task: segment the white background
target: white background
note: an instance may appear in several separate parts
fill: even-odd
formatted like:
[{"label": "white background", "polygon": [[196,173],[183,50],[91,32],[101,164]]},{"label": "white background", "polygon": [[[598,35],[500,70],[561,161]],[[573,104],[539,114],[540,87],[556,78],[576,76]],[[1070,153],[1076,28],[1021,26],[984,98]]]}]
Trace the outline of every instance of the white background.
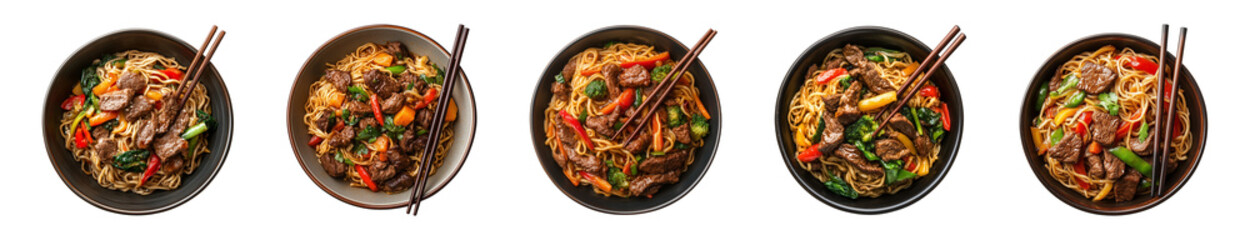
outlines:
[{"label": "white background", "polygon": [[[910,2],[838,1],[802,2],[773,1],[688,3],[672,1],[618,1],[529,3],[525,1],[416,1],[370,4],[346,0],[323,2],[284,1],[92,2],[6,1],[0,9],[0,80],[5,82],[3,130],[4,191],[0,196],[0,226],[6,239],[89,237],[95,239],[256,237],[366,239],[387,237],[572,239],[671,238],[686,236],[703,238],[838,239],[855,236],[865,238],[987,237],[1034,238],[1147,235],[1230,237],[1246,223],[1245,157],[1245,89],[1246,49],[1239,49],[1247,37],[1245,3],[1223,6],[1195,1],[1097,3],[1093,1]],[[716,81],[723,107],[721,146],[706,177],[685,198],[664,209],[643,215],[619,216],[590,211],[567,198],[546,178],[532,151],[526,118],[535,83],[550,58],[582,33],[618,23],[653,27],[691,45],[709,27],[721,31],[700,58]],[[955,166],[934,192],[908,208],[882,215],[857,215],[830,208],[803,191],[786,170],[773,133],[774,94],[792,62],[813,42],[842,28],[877,24],[903,31],[932,46],[956,23],[970,36],[947,63],[959,82],[965,102],[967,130]],[[235,136],[228,160],[212,184],[196,198],[173,210],[149,216],[126,216],[98,209],[69,192],[48,162],[40,135],[39,105],[58,66],[79,47],[104,34],[131,27],[160,30],[196,45],[213,23],[229,32],[214,59],[234,98]],[[474,148],[458,177],[423,206],[419,217],[404,216],[403,210],[367,210],[342,203],[323,192],[306,177],[292,154],[286,134],[284,112],[291,83],[306,58],[324,41],[350,28],[379,23],[403,25],[424,33],[450,48],[456,25],[462,22],[472,29],[462,66],[473,81],[480,119]],[[1085,213],[1060,202],[1041,186],[1027,165],[1016,134],[1018,108],[1028,82],[1046,58],[1071,40],[1098,33],[1121,32],[1157,40],[1161,23],[1190,27],[1185,61],[1205,92],[1211,128],[1204,159],[1195,175],[1179,193],[1161,205],[1141,213],[1114,217]]]}]

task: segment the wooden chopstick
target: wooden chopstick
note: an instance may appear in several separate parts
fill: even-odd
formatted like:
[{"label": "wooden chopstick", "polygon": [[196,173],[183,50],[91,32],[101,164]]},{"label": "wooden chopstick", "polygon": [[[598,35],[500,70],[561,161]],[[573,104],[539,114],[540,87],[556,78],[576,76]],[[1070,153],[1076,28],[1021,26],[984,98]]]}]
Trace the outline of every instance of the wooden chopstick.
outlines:
[{"label": "wooden chopstick", "polygon": [[[719,32],[710,28],[705,35],[684,58],[689,58],[684,65],[676,66],[668,75],[673,77],[670,79],[666,77],[665,82],[661,83],[668,83],[663,86],[663,91],[657,96],[649,97],[654,99],[647,112],[639,123],[623,143],[627,143],[632,142],[637,135],[642,129],[646,118],[650,118],[663,102],[662,100],[668,96],[680,78],[694,62],[714,36]],[[621,129],[625,129],[624,124]],[[631,118],[630,121],[635,120]]]},{"label": "wooden chopstick", "polygon": [[[958,25],[955,25],[939,43],[926,57],[916,69],[924,69],[930,65],[935,60],[939,52],[943,51],[945,48],[961,29]],[[921,71],[914,71],[900,88],[896,92],[897,96],[902,96],[905,92],[912,84],[923,72]],[[887,114],[884,110],[876,115],[876,119],[880,119],[883,115]],[[891,116],[901,108],[895,108],[895,110],[889,113]],[[905,102],[899,102],[896,104],[900,105],[906,103]],[[922,84],[917,84],[917,88],[922,86]]]},{"label": "wooden chopstick", "polygon": [[449,74],[438,99],[438,102],[432,120],[429,139],[426,144],[418,171],[417,179],[414,183],[413,190],[410,196],[408,206],[406,213],[417,215],[426,187],[427,176],[433,164],[437,150],[437,144],[441,134],[444,123],[444,119],[448,110],[448,106],[457,83],[457,78],[460,74],[460,65],[462,58],[465,43],[469,30],[462,23],[458,28],[447,74]]},{"label": "wooden chopstick", "polygon": [[[671,89],[675,82],[684,74],[685,70],[684,66],[689,65],[698,54],[692,47],[692,51],[688,52],[678,61],[673,69],[661,81],[646,97],[638,107],[639,111],[635,111],[628,116],[626,121],[621,124],[623,125],[613,133],[609,139],[616,139],[632,122],[636,120],[644,106],[654,106],[649,108],[648,114],[643,116],[648,117],[656,106],[651,103],[659,103],[662,98],[669,93],[663,89]],[[710,28],[695,45],[696,48],[707,43],[717,32]],[[643,125],[645,121],[639,121],[639,128]],[[675,75],[677,77],[672,81],[667,81],[674,78]],[[659,93],[660,98],[656,98]],[[634,134],[628,139],[632,139]]]},{"label": "wooden chopstick", "polygon": [[[1161,139],[1165,139],[1160,134],[1159,120],[1163,118],[1164,110],[1160,109],[1164,102],[1162,96],[1165,81],[1163,77],[1165,73],[1166,66],[1165,61],[1167,54],[1169,24],[1162,24],[1159,54],[1158,60],[1160,64],[1155,74],[1157,80],[1155,93],[1156,97],[1155,106],[1156,106],[1154,119],[1156,119],[1156,126],[1153,133],[1155,138],[1151,139],[1151,146],[1158,154],[1160,151]],[[1158,179],[1159,168],[1165,160],[1161,160],[1156,153],[1151,159],[1152,170],[1150,173],[1150,179]],[[1160,195],[1157,188],[1150,186],[1150,193],[1152,197],[1156,197]]]},{"label": "wooden chopstick", "polygon": [[[225,34],[224,30],[217,32],[218,27],[214,25],[211,29],[210,33],[206,38],[200,49],[193,58],[192,64],[191,62],[179,86],[175,91],[173,97],[178,100],[170,104],[177,108],[175,113],[172,118],[165,121],[176,121],[181,112],[185,110],[185,102],[191,94],[204,70],[214,55]],[[215,35],[216,37],[211,46],[208,45]],[[172,124],[164,125],[168,128],[173,128]],[[172,133],[176,135],[181,133]]]},{"label": "wooden chopstick", "polygon": [[[922,83],[926,82],[943,64],[948,57],[959,47],[966,38],[966,34],[960,33],[958,36],[945,52],[940,56],[936,62],[934,62],[918,81]],[[896,115],[901,108],[915,95],[917,94],[920,87],[917,87],[912,89],[901,99],[900,104],[896,105],[889,115],[887,115],[883,118],[880,118],[881,123],[878,124],[877,128],[870,136],[877,136],[887,123],[888,123],[889,119]]]},{"label": "wooden chopstick", "polygon": [[[1152,190],[1161,196],[1167,188],[1165,184],[1166,166],[1165,162],[1170,154],[1171,130],[1173,126],[1175,115],[1174,115],[1177,103],[1176,100],[1178,94],[1177,90],[1180,83],[1180,73],[1183,67],[1182,63],[1187,32],[1187,27],[1181,27],[1177,48],[1176,60],[1173,69],[1173,83],[1170,89],[1171,94],[1168,98],[1169,105],[1166,115],[1166,121],[1164,124],[1156,123],[1156,131],[1162,132],[1162,135],[1156,134],[1156,137],[1162,137],[1158,141],[1163,144],[1157,146],[1162,148],[1162,153],[1155,157],[1163,160],[1163,163],[1152,168],[1155,178],[1152,186]],[[1166,125],[1166,130],[1159,129],[1159,125]],[[1160,79],[1161,83],[1167,79]],[[1163,68],[1161,63],[1161,69]]]}]

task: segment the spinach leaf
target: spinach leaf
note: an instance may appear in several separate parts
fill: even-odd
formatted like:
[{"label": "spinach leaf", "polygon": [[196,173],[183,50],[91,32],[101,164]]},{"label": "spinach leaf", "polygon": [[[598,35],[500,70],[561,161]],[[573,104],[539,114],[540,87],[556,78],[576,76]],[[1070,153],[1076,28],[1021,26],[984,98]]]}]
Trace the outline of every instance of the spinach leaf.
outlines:
[{"label": "spinach leaf", "polygon": [[823,182],[827,189],[828,189],[836,194],[852,199],[858,199],[858,193],[846,182],[841,178],[833,174],[829,174],[830,181]]},{"label": "spinach leaf", "polygon": [[130,150],[114,156],[113,162],[113,166],[119,169],[130,172],[143,172],[147,167],[147,161],[150,153],[146,150]]}]

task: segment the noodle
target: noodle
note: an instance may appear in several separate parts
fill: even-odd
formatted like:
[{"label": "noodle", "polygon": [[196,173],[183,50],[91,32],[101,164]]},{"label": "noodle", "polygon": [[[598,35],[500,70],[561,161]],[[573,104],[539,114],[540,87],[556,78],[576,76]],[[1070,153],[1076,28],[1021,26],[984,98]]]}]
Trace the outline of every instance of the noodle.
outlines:
[{"label": "noodle", "polygon": [[[201,155],[209,153],[207,135],[199,136],[194,146],[187,146],[190,152],[180,172],[156,171],[144,184],[139,185],[144,173],[125,171],[108,163],[113,162],[112,158],[98,155],[95,143],[83,148],[77,148],[72,130],[77,115],[89,106],[80,104],[63,113],[59,127],[61,135],[65,141],[65,147],[73,153],[75,160],[80,162],[82,171],[92,176],[100,186],[110,189],[142,195],[147,195],[159,190],[174,190],[182,184],[182,175],[192,173],[201,163]],[[100,66],[86,71],[92,71],[102,79],[116,80],[118,76],[125,72],[139,72],[149,83],[138,95],[149,94],[163,96],[172,96],[181,83],[179,78],[172,78],[157,68],[186,70],[173,59],[154,53],[131,50],[125,52],[109,55],[104,59],[97,59],[94,63]],[[117,124],[102,139],[111,139],[116,142],[116,153],[140,149],[136,142],[138,131],[136,123],[154,118],[155,112],[136,119],[126,119],[123,115],[116,118]],[[186,111],[201,111],[211,115],[212,111],[209,98],[203,84],[197,84],[184,104]],[[198,124],[200,119],[191,119],[189,127]],[[94,128],[104,127],[107,123]]]}]

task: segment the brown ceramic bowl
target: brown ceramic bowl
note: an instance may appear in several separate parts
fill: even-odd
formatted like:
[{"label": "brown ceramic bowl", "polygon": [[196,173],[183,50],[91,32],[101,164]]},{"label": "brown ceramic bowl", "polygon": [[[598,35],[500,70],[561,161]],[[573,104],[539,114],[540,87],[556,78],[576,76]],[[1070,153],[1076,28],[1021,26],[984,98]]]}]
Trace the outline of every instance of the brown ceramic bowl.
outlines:
[{"label": "brown ceramic bowl", "polygon": [[[306,144],[310,137],[306,126],[302,120],[305,113],[304,106],[308,98],[310,84],[318,80],[324,73],[326,63],[336,62],[363,44],[396,41],[402,42],[411,53],[429,57],[432,62],[440,66],[449,66],[450,53],[436,42],[422,33],[403,27],[391,25],[371,25],[349,30],[331,39],[321,46],[310,56],[301,69],[294,82],[290,93],[287,115],[287,128],[292,149],[304,171],[313,182],[328,194],[342,201],[359,207],[375,209],[386,209],[404,206],[407,202],[412,190],[391,194],[371,191],[367,189],[350,187],[344,180],[330,177],[321,166],[315,151]],[[476,124],[476,108],[471,86],[461,70],[460,82],[452,95],[458,106],[458,118],[452,126],[456,135],[441,167],[435,174],[427,178],[427,188],[423,196],[427,198],[433,195],[446,186],[457,173],[467,157],[474,137]]]},{"label": "brown ceramic bowl", "polygon": [[[1201,158],[1205,145],[1207,126],[1207,113],[1202,94],[1192,75],[1186,67],[1182,67],[1179,88],[1185,93],[1184,97],[1190,111],[1190,131],[1193,135],[1193,147],[1189,153],[1189,160],[1179,163],[1176,170],[1166,177],[1167,190],[1159,197],[1150,197],[1146,195],[1139,195],[1131,201],[1118,203],[1108,200],[1095,202],[1068,188],[1053,179],[1045,167],[1045,158],[1036,154],[1038,150],[1033,143],[1030,130],[1032,121],[1039,113],[1033,109],[1037,95],[1036,90],[1047,83],[1057,68],[1074,56],[1087,51],[1093,51],[1103,46],[1111,45],[1118,49],[1128,47],[1137,52],[1155,56],[1159,55],[1159,44],[1137,36],[1122,34],[1099,34],[1077,40],[1063,47],[1048,59],[1037,72],[1030,84],[1021,107],[1019,123],[1020,139],[1028,163],[1041,184],[1058,199],[1075,208],[1092,213],[1108,215],[1130,214],[1148,209],[1161,203],[1176,193],[1185,184],[1196,169]],[[1174,64],[1176,58],[1168,53],[1165,63],[1169,65]]]},{"label": "brown ceramic bowl", "polygon": [[233,125],[231,99],[222,78],[210,62],[200,81],[206,89],[211,101],[213,116],[219,124],[210,132],[209,147],[212,151],[203,158],[201,165],[190,174],[182,176],[182,185],[176,189],[167,191],[157,191],[147,196],[107,189],[100,186],[91,175],[83,172],[80,164],[65,147],[63,139],[59,132],[59,122],[64,111],[59,104],[70,95],[70,89],[80,80],[81,70],[103,55],[132,50],[155,52],[175,59],[184,65],[189,64],[197,50],[185,42],[167,34],[150,30],[125,30],[103,36],[85,45],[67,59],[52,80],[43,107],[43,134],[46,150],[54,168],[68,187],[83,200],[101,209],[124,214],[151,214],[171,209],[192,199],[210,183],[222,166],[229,151],[232,135]]}]

